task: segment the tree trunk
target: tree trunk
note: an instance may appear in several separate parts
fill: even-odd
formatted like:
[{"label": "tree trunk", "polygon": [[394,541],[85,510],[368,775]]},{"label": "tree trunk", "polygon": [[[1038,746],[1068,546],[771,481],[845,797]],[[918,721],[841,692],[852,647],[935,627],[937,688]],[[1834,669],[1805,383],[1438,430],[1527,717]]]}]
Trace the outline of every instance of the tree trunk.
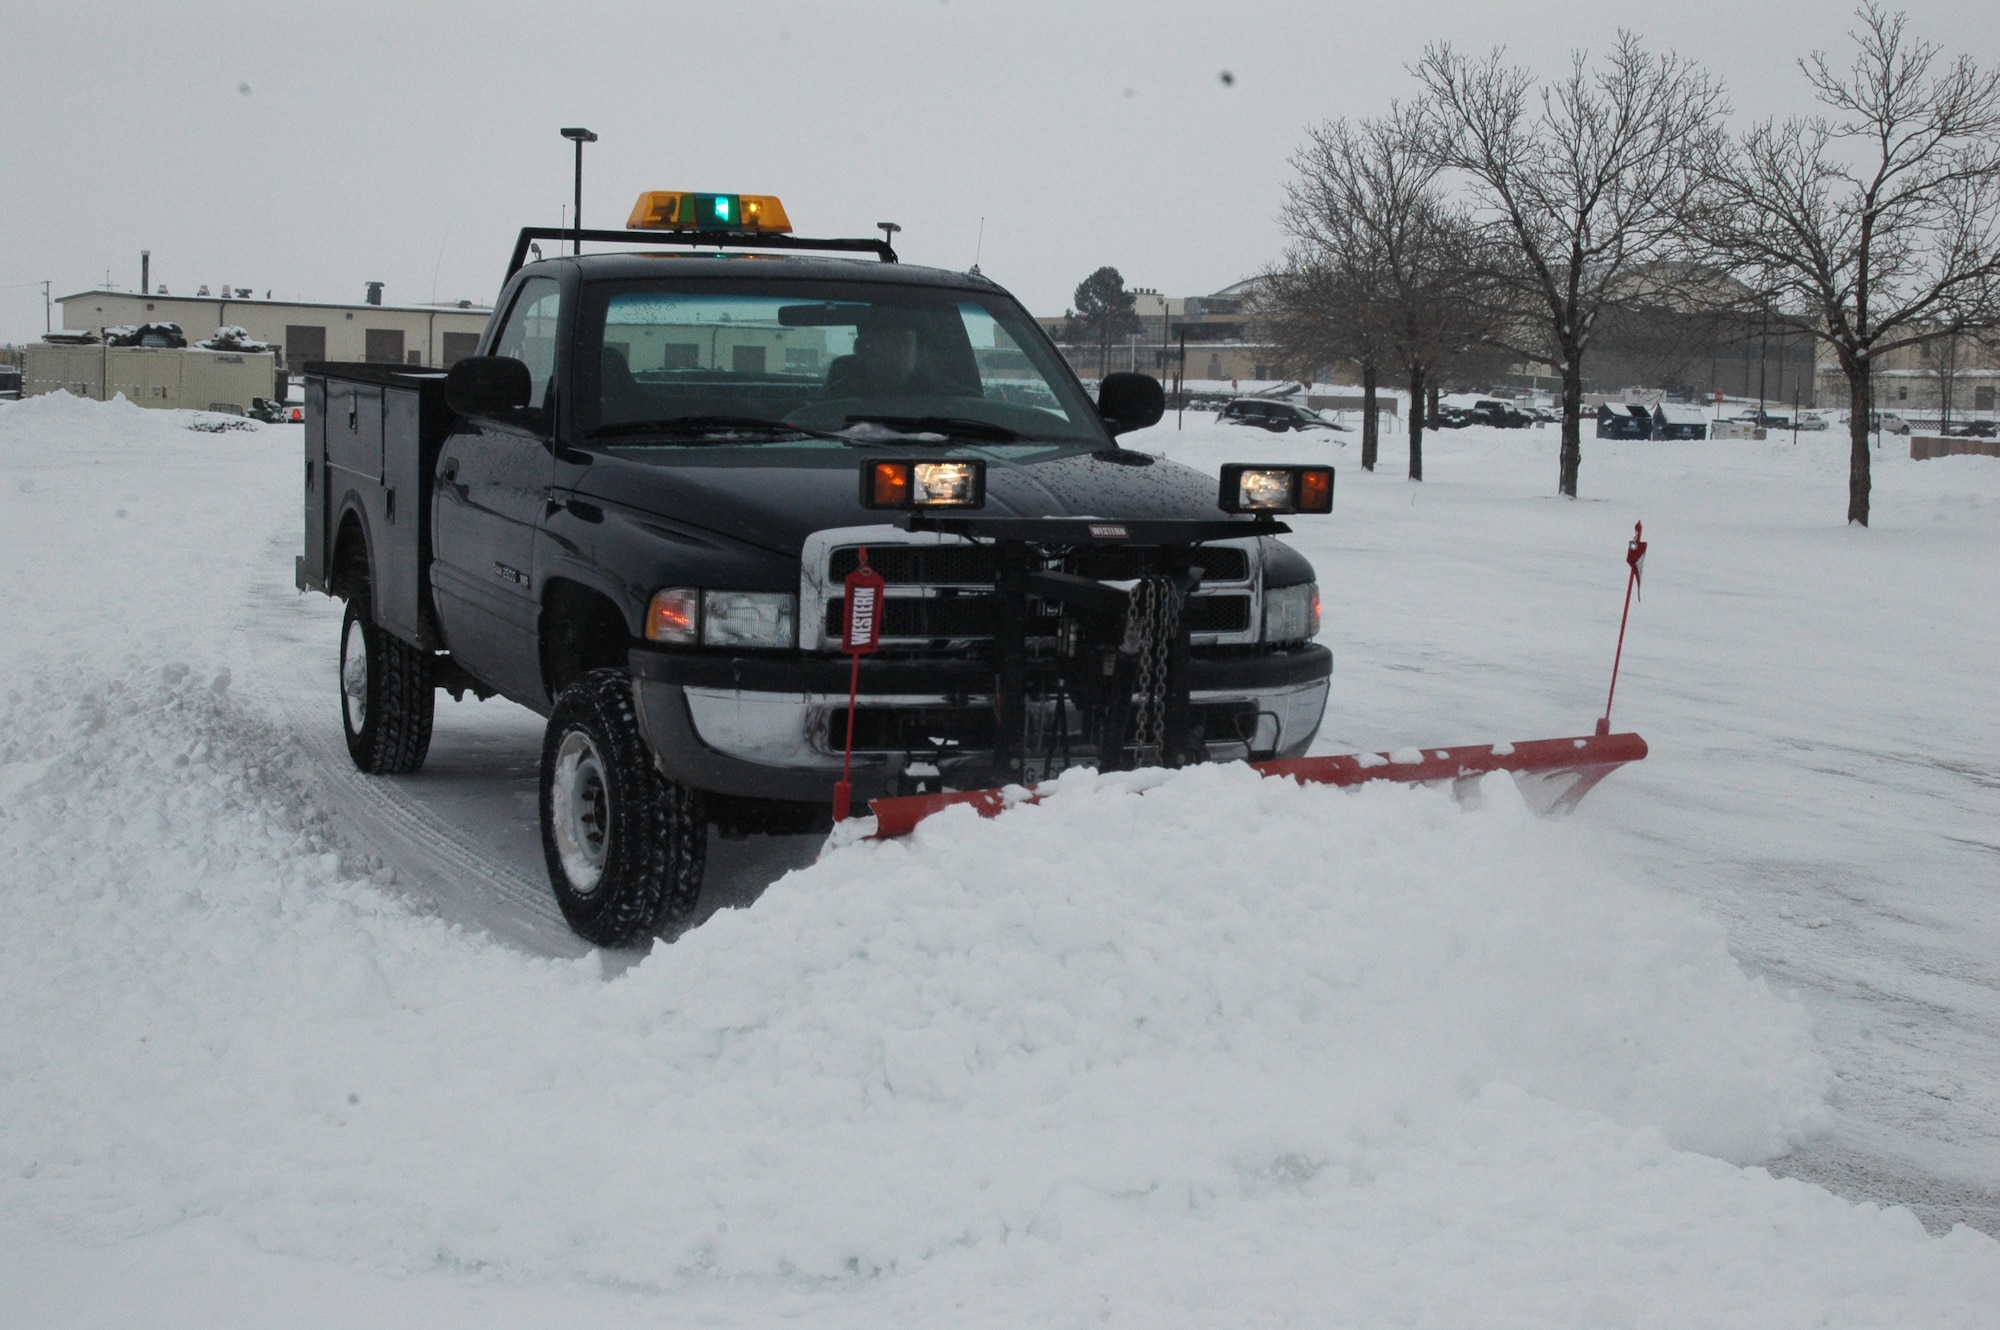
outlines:
[{"label": "tree trunk", "polygon": [[1367,361],[1362,364],[1364,409],[1362,436],[1361,464],[1364,470],[1373,471],[1376,465],[1379,436],[1377,381],[1376,367],[1372,361]]},{"label": "tree trunk", "polygon": [[1571,351],[1563,370],[1562,407],[1562,431],[1559,484],[1559,493],[1571,498],[1577,497],[1581,452],[1581,416],[1583,388],[1578,356]]},{"label": "tree trunk", "polygon": [[1427,423],[1429,428],[1433,430],[1440,428],[1440,388],[1434,380],[1428,385],[1427,410]]},{"label": "tree trunk", "polygon": [[1868,362],[1844,361],[1843,366],[1850,380],[1850,466],[1848,522],[1869,525],[1871,480],[1868,441],[1872,403],[1871,383]]},{"label": "tree trunk", "polygon": [[1408,423],[1409,437],[1409,478],[1416,481],[1422,481],[1422,441],[1425,423],[1424,403],[1426,374],[1422,366],[1412,366],[1410,372],[1410,407]]}]

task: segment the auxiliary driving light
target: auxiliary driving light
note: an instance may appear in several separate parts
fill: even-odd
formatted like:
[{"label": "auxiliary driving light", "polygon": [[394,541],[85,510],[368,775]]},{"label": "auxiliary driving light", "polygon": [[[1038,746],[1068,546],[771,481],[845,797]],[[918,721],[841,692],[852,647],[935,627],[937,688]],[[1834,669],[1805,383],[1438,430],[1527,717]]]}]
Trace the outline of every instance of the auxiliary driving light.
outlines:
[{"label": "auxiliary driving light", "polygon": [[1334,480],[1332,468],[1309,466],[1265,466],[1245,464],[1230,464],[1222,467],[1218,505],[1224,512],[1269,514],[1326,513],[1331,512]]},{"label": "auxiliary driving light", "polygon": [[984,506],[985,462],[980,460],[914,461],[877,460],[865,464],[861,473],[861,502],[864,507],[876,509],[977,509]]}]

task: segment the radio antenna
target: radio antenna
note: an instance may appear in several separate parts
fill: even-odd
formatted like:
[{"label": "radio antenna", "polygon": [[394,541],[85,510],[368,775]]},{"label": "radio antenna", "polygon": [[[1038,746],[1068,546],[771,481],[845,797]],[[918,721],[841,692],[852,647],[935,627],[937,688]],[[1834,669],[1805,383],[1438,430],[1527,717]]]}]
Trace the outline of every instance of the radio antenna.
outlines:
[{"label": "radio antenna", "polygon": [[975,250],[975,259],[969,271],[971,275],[980,275],[979,261],[983,251],[983,242],[984,216],[979,219],[978,233]]}]

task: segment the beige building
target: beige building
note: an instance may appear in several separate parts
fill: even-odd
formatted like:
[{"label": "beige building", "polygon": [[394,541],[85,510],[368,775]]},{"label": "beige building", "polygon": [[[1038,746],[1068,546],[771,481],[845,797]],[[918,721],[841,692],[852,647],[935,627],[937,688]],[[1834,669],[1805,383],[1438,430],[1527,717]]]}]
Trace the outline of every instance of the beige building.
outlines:
[{"label": "beige building", "polygon": [[217,328],[234,325],[279,349],[281,367],[295,373],[305,362],[317,360],[386,363],[444,367],[474,353],[491,311],[467,302],[445,306],[404,306],[299,302],[230,297],[150,295],[125,291],[91,290],[59,298],[64,329],[98,332],[104,327],[162,322],[178,323],[191,344],[212,335]]},{"label": "beige building", "polygon": [[[1190,382],[1266,381],[1280,376],[1277,347],[1255,339],[1250,309],[1259,279],[1250,278],[1203,297],[1171,297],[1146,287],[1131,290],[1139,330],[1109,347],[1108,371],[1143,371],[1169,383],[1180,370],[1181,338],[1186,337],[1185,379]],[[1095,377],[1104,351],[1100,346],[1066,343],[1067,315],[1039,316],[1038,320],[1081,376]]]},{"label": "beige building", "polygon": [[[1953,421],[1971,418],[1993,419],[2000,410],[2000,346],[1968,335],[1957,339],[1901,348],[1879,357],[1874,366],[1873,396],[1876,409],[1906,416],[1942,416],[1947,410]],[[1834,359],[1831,348],[1820,343],[1816,373],[1820,405],[1844,407],[1849,399],[1848,379]]]}]

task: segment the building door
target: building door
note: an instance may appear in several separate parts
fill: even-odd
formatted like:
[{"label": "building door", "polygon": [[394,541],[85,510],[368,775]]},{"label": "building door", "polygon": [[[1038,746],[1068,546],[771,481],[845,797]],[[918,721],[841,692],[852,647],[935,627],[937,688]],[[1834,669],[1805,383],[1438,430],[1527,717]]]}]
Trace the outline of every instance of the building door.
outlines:
[{"label": "building door", "polygon": [[284,343],[285,368],[290,372],[298,373],[308,361],[324,361],[326,357],[326,330],[325,326],[286,325]]},{"label": "building door", "polygon": [[448,368],[460,360],[477,354],[479,333],[445,332],[440,335],[441,349],[441,363],[444,368]]},{"label": "building door", "polygon": [[522,284],[493,352],[525,361],[531,373],[531,401],[540,418],[513,426],[462,421],[443,445],[438,463],[434,521],[433,592],[451,651],[475,676],[517,702],[539,709],[544,707],[538,645],[539,588],[534,571],[535,540],[552,478],[550,403],[560,297],[557,282],[537,277]]},{"label": "building door", "polygon": [[364,335],[364,359],[370,363],[402,364],[405,357],[404,347],[405,335],[401,329],[366,329]]}]

